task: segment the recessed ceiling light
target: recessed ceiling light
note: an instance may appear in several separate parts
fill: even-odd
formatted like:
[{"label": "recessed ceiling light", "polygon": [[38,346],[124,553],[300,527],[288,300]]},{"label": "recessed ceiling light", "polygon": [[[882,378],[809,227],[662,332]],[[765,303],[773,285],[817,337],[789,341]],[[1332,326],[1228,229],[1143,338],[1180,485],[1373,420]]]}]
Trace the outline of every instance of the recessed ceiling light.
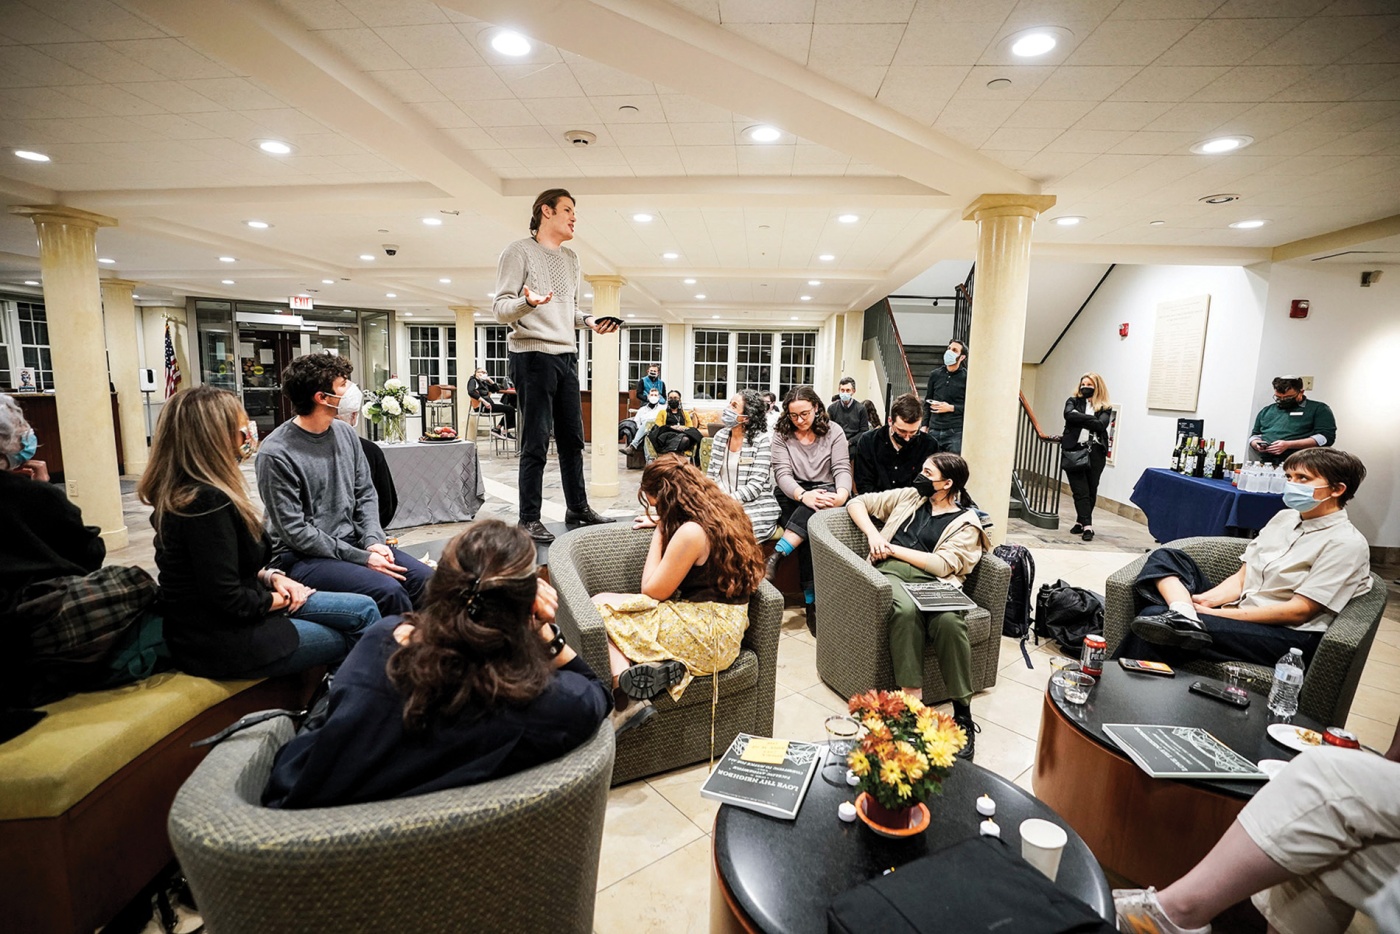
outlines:
[{"label": "recessed ceiling light", "polygon": [[812,296],[808,295],[800,295],[800,300],[805,302],[812,300]]},{"label": "recessed ceiling light", "polygon": [[799,320],[798,316],[794,316],[789,317],[791,321],[795,321]]},{"label": "recessed ceiling light", "polygon": [[45,154],[33,151],[23,150],[14,150],[14,155],[25,160],[37,162],[47,162],[51,161],[50,157]]},{"label": "recessed ceiling light", "polygon": [[632,214],[632,221],[639,223],[649,223],[654,219],[652,214],[643,213]]},{"label": "recessed ceiling light", "polygon": [[842,223],[847,224],[852,224],[859,221],[859,216],[855,214],[845,214],[838,216],[837,220]]},{"label": "recessed ceiling light", "polygon": [[636,105],[625,104],[618,107],[618,112],[630,115],[639,113],[639,109]]},{"label": "recessed ceiling light", "polygon": [[33,280],[25,280],[23,284],[27,286],[37,286],[41,284],[37,281]]},{"label": "recessed ceiling light", "polygon": [[819,286],[822,284],[821,280],[808,280],[807,284],[810,286]]},{"label": "recessed ceiling light", "polygon": [[237,261],[235,257],[229,256],[221,256],[218,258],[220,262],[229,263],[233,263]]},{"label": "recessed ceiling light", "polygon": [[405,311],[401,314],[406,317],[410,317],[413,316],[413,312]]},{"label": "recessed ceiling light", "polygon": [[1008,78],[1002,77],[992,79],[987,82],[986,86],[989,90],[998,91],[1006,90],[1012,86],[1013,82]]},{"label": "recessed ceiling light", "polygon": [[494,298],[496,297],[497,293],[493,291],[486,293],[487,297]]},{"label": "recessed ceiling light", "polygon": [[272,226],[267,222],[259,220],[249,220],[245,222],[246,226],[256,229],[267,229]]},{"label": "recessed ceiling light", "polygon": [[440,284],[451,284],[452,280],[445,277],[438,280]]},{"label": "recessed ceiling light", "polygon": [[1205,196],[1197,200],[1213,205],[1229,203],[1240,199],[1240,195],[1232,193],[1219,193],[1211,195]]},{"label": "recessed ceiling light", "polygon": [[1253,229],[1261,227],[1268,223],[1268,220],[1258,219],[1252,219],[1231,223],[1229,226],[1236,229]]},{"label": "recessed ceiling light", "polygon": [[783,133],[778,129],[774,127],[766,125],[755,125],[744,130],[744,134],[749,137],[752,141],[762,143],[770,143],[779,140]]},{"label": "recessed ceiling light", "polygon": [[695,299],[702,300],[706,299],[707,295],[703,293],[699,293],[695,295]]},{"label": "recessed ceiling light", "polygon": [[1061,226],[1075,226],[1082,222],[1085,218],[1082,216],[1076,216],[1068,215],[1058,217],[1054,219],[1054,224]]},{"label": "recessed ceiling light", "polygon": [[662,258],[668,260],[673,260],[678,259],[680,254],[675,252],[666,252],[662,254]]},{"label": "recessed ceiling light", "polygon": [[137,294],[133,294],[133,299],[139,299],[142,297],[141,296]]},{"label": "recessed ceiling light", "polygon": [[636,317],[635,313],[628,313],[627,316],[630,320],[631,319]]},{"label": "recessed ceiling light", "polygon": [[1154,220],[1149,222],[1149,226],[1162,226],[1167,223],[1163,220]]},{"label": "recessed ceiling light", "polygon": [[261,150],[270,154],[281,155],[292,153],[292,147],[288,144],[279,140],[261,140],[257,143]]},{"label": "recessed ceiling light", "polygon": [[1045,32],[1032,32],[1017,40],[1012,46],[1011,50],[1013,54],[1019,57],[1034,57],[1048,53],[1056,47],[1057,41],[1055,36]]},{"label": "recessed ceiling light", "polygon": [[388,298],[396,298],[398,294],[390,292],[386,293],[385,297]]},{"label": "recessed ceiling light", "polygon": [[1212,138],[1195,143],[1190,148],[1190,152],[1198,154],[1220,154],[1235,151],[1251,144],[1254,140],[1249,136],[1238,135]]},{"label": "recessed ceiling light", "polygon": [[590,292],[589,293],[585,293],[584,298],[590,299],[594,297],[594,293]]},{"label": "recessed ceiling light", "polygon": [[323,279],[321,283],[327,285],[334,284],[334,280],[330,279]]},{"label": "recessed ceiling light", "polygon": [[692,285],[696,284],[697,280],[693,278],[687,278],[683,280],[684,284],[688,285]]},{"label": "recessed ceiling light", "polygon": [[720,318],[720,315],[716,314],[715,314],[711,317],[716,320]]},{"label": "recessed ceiling light", "polygon": [[829,262],[834,261],[835,257],[833,254],[820,254],[818,259],[823,262]]},{"label": "recessed ceiling light", "polygon": [[234,285],[236,281],[232,280],[224,279],[226,280],[221,280],[221,284],[226,285]]},{"label": "recessed ceiling light", "polygon": [[358,258],[362,261],[375,261],[375,256],[371,254],[361,254]]},{"label": "recessed ceiling light", "polygon": [[427,217],[422,219],[422,224],[430,226],[439,226],[443,224],[442,218],[432,217]]},{"label": "recessed ceiling light", "polygon": [[117,260],[110,258],[100,258],[96,262],[103,264],[115,264]]},{"label": "recessed ceiling light", "polygon": [[531,44],[525,36],[513,31],[503,30],[495,35],[491,41],[491,45],[496,51],[508,56],[517,57],[527,55],[531,50]]}]

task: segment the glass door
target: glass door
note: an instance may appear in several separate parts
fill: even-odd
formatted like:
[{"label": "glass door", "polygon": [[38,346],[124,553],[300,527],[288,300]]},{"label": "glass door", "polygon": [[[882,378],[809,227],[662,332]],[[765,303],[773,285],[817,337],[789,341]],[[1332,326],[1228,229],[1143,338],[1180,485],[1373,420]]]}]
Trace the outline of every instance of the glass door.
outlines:
[{"label": "glass door", "polygon": [[265,437],[276,427],[295,414],[282,392],[280,378],[282,372],[299,353],[299,334],[286,330],[264,329],[241,325],[238,334],[238,355],[245,409],[250,417],[257,423],[260,436]]}]

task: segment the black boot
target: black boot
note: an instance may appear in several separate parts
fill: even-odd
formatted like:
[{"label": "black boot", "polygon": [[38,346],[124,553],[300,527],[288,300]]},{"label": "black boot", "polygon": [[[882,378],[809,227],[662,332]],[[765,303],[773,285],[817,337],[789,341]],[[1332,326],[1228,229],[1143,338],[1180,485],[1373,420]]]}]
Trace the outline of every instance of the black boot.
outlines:
[{"label": "black boot", "polygon": [[966,735],[966,743],[962,749],[957,752],[957,757],[968,761],[973,761],[975,745],[975,734],[980,731],[980,727],[973,721],[969,704],[952,701],[952,718],[957,725],[963,728]]},{"label": "black boot", "polygon": [[765,568],[765,580],[771,583],[775,580],[779,564],[784,556],[782,552],[776,551],[767,558]]},{"label": "black boot", "polygon": [[814,603],[806,603],[804,606],[806,620],[806,625],[811,635],[816,636],[816,612]]}]

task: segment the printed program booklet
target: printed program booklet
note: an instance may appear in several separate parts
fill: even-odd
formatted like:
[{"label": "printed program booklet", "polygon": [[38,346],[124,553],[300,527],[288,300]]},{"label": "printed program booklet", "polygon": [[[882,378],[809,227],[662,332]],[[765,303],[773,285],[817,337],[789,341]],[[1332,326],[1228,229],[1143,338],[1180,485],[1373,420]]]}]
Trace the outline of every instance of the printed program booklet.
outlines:
[{"label": "printed program booklet", "polygon": [[813,776],[824,756],[825,747],[817,744],[769,739],[740,733],[719,761],[701,788],[701,796],[783,819],[795,819]]},{"label": "printed program booklet", "polygon": [[1166,725],[1122,724],[1104,724],[1103,730],[1137,765],[1154,778],[1233,780],[1267,780],[1268,776],[1252,761],[1239,754],[1202,728]]}]

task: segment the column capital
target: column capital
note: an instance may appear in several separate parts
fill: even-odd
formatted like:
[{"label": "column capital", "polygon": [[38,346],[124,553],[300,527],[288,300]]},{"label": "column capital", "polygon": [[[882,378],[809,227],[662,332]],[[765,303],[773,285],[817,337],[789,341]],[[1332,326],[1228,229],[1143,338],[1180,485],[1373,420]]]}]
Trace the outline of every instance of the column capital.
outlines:
[{"label": "column capital", "polygon": [[59,223],[95,229],[99,227],[114,227],[119,224],[115,218],[63,205],[12,205],[9,209],[11,214],[30,217],[37,223]]},{"label": "column capital", "polygon": [[619,289],[627,284],[627,280],[620,275],[606,274],[599,275],[585,275],[584,278],[588,283],[596,287],[601,286],[611,286]]},{"label": "column capital", "polygon": [[1009,194],[983,194],[973,201],[965,210],[963,219],[979,221],[985,218],[1008,216],[1020,216],[1034,219],[1049,209],[1056,203],[1057,199],[1054,195]]},{"label": "column capital", "polygon": [[99,283],[103,289],[110,287],[132,291],[141,284],[138,281],[114,277],[108,278],[100,278]]},{"label": "column capital", "polygon": [[449,310],[455,313],[474,313],[478,310],[477,306],[470,304],[458,305],[452,305],[448,306]]}]

